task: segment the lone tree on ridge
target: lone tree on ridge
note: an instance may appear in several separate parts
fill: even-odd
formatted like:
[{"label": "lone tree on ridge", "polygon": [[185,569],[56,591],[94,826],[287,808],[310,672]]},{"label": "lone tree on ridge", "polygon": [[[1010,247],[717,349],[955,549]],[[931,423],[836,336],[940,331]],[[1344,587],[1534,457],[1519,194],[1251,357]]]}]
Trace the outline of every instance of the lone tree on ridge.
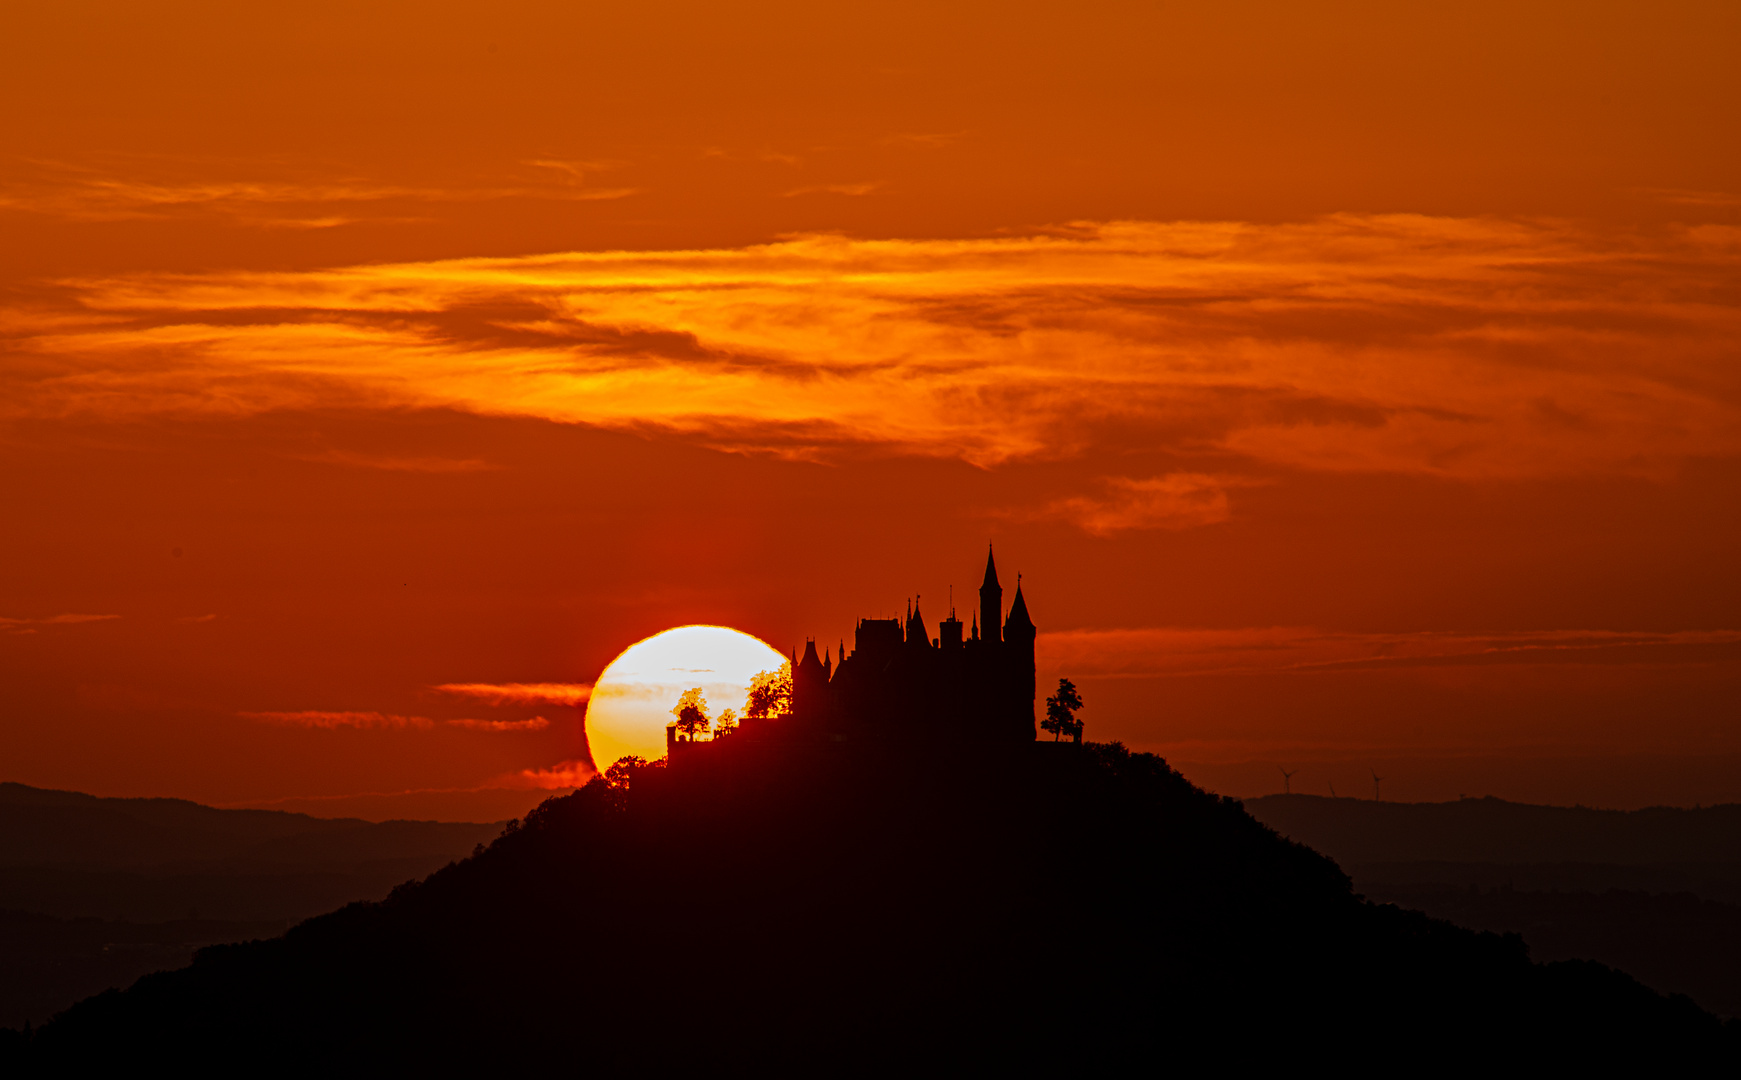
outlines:
[{"label": "lone tree on ridge", "polygon": [[1075,742],[1080,744],[1084,723],[1074,715],[1082,708],[1083,702],[1071,679],[1060,679],[1057,693],[1047,698],[1047,717],[1041,724],[1042,730],[1053,732],[1055,743],[1062,735],[1070,734]]}]

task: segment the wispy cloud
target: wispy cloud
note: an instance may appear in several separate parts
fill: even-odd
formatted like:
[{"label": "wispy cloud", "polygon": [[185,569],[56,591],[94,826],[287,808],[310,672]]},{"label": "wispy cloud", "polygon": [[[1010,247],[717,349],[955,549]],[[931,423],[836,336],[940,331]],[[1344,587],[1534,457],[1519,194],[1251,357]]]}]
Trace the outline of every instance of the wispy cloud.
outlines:
[{"label": "wispy cloud", "polygon": [[1063,520],[1099,537],[1136,529],[1183,529],[1218,523],[1231,517],[1227,487],[1242,483],[1241,479],[1190,473],[1174,473],[1146,479],[1115,477],[1105,479],[1101,494],[1069,496],[1052,502],[1025,516]]},{"label": "wispy cloud", "polygon": [[217,620],[219,616],[213,613],[203,615],[178,617],[175,621],[179,623],[204,623]]},{"label": "wispy cloud", "polygon": [[781,194],[787,198],[813,194],[832,194],[857,197],[870,194],[883,185],[880,181],[820,184],[797,187],[786,191]]},{"label": "wispy cloud", "polygon": [[613,163],[537,160],[523,163],[539,171],[526,183],[502,183],[454,188],[387,182],[364,177],[329,177],[316,180],[289,178],[210,178],[226,171],[243,171],[241,166],[205,163],[197,179],[182,175],[163,163],[132,162],[129,167],[107,168],[61,161],[38,161],[0,184],[0,209],[19,210],[80,221],[120,221],[159,218],[194,212],[215,215],[240,223],[271,228],[328,228],[361,220],[386,221],[378,211],[380,204],[473,202],[517,198],[575,201],[615,200],[639,193],[632,187],[595,188],[584,184],[585,173],[608,167]]},{"label": "wispy cloud", "polygon": [[493,705],[508,704],[549,704],[575,706],[585,703],[591,695],[593,688],[590,684],[541,683],[532,684],[514,683],[505,684],[464,683],[439,685],[433,688],[439,692],[481,699]]},{"label": "wispy cloud", "polygon": [[472,473],[496,470],[500,467],[479,459],[461,459],[429,456],[414,457],[367,454],[334,449],[316,453],[297,456],[297,460],[388,471],[446,474],[451,473]]},{"label": "wispy cloud", "polygon": [[591,766],[579,760],[569,760],[546,769],[525,769],[520,775],[524,781],[535,787],[549,789],[571,788],[582,786],[598,773]]},{"label": "wispy cloud", "polygon": [[42,617],[10,617],[0,616],[0,631],[17,634],[35,634],[38,627],[51,626],[67,626],[114,620],[122,617],[114,614],[84,614],[68,613]]},{"label": "wispy cloud", "polygon": [[551,722],[542,715],[518,720],[496,720],[464,718],[438,720],[427,717],[389,714],[373,711],[335,711],[307,710],[286,712],[268,711],[252,711],[239,713],[245,718],[283,725],[315,728],[402,729],[431,730],[439,726],[490,732],[527,732],[546,730]]},{"label": "wispy cloud", "polygon": [[887,136],[881,141],[886,145],[913,145],[931,148],[939,148],[959,141],[969,135],[968,130],[942,133],[898,133]]},{"label": "wispy cloud", "polygon": [[384,714],[379,712],[345,711],[331,711],[257,712],[252,711],[238,713],[245,718],[282,725],[332,729],[345,728],[429,729],[435,727],[435,721],[427,717]]},{"label": "wispy cloud", "polygon": [[1687,189],[1657,188],[1638,189],[1640,194],[1657,201],[1677,205],[1705,208],[1726,208],[1741,207],[1741,193]]},{"label": "wispy cloud", "polygon": [[[1686,461],[1741,454],[1741,310],[1731,284],[1741,277],[1741,228],[1710,226],[1610,233],[1567,223],[1343,215],[1297,224],[1084,222],[1020,238],[876,242],[817,235],[739,249],[576,253],[274,273],[145,274],[69,281],[37,302],[0,314],[12,350],[31,361],[0,372],[0,416],[250,413],[330,404],[452,408],[676,435],[728,450],[816,460],[867,452],[955,457],[985,467],[1013,460],[1083,458],[1104,478],[1045,511],[1072,515],[1096,532],[1182,527],[1221,520],[1236,503],[1238,482],[1293,471],[1409,473],[1464,480],[1670,473]],[[1213,464],[1136,477],[1114,457],[1134,446]]]},{"label": "wispy cloud", "polygon": [[544,730],[550,726],[550,720],[541,716],[518,720],[498,720],[460,719],[444,721],[450,726],[474,730],[497,732],[523,732]]}]

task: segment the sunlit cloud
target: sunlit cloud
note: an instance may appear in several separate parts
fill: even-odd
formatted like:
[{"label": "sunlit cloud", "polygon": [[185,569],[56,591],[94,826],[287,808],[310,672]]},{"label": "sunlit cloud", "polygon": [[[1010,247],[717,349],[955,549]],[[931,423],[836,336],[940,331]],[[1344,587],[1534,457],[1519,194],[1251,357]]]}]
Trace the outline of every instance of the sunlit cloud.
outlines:
[{"label": "sunlit cloud", "polygon": [[431,718],[355,711],[308,711],[280,712],[262,711],[239,713],[246,718],[281,725],[331,729],[346,728],[369,729],[432,729],[436,723]]},{"label": "sunlit cloud", "polygon": [[572,706],[584,704],[590,697],[593,689],[590,684],[544,683],[529,684],[517,683],[501,684],[464,683],[439,685],[433,688],[439,692],[481,699],[492,705],[511,704],[550,704]]},{"label": "sunlit cloud", "polygon": [[[807,459],[891,453],[958,458],[983,467],[1018,460],[1085,460],[1079,494],[1038,509],[1099,533],[1212,524],[1234,511],[1238,486],[1289,471],[1405,473],[1468,480],[1600,475],[1666,476],[1689,460],[1741,454],[1741,303],[1741,228],[1713,226],[1611,233],[1566,223],[1343,215],[1299,224],[1088,222],[1019,238],[873,242],[817,235],[739,249],[580,253],[367,266],[293,273],[144,274],[72,280],[0,317],[17,362],[0,375],[0,417],[246,414],[327,406],[440,407],[673,435],[725,450]],[[1146,477],[1116,463],[1134,450],[1165,453],[1178,465]]]},{"label": "sunlit cloud", "polygon": [[1039,634],[1037,645],[1040,666],[1086,677],[1115,678],[1268,673],[1325,673],[1350,670],[1503,665],[1639,665],[1741,663],[1741,630],[1634,632],[1598,630],[1378,633],[1332,631],[1306,627],[1269,627],[1219,629],[1152,627],[1121,629],[1086,629]]}]

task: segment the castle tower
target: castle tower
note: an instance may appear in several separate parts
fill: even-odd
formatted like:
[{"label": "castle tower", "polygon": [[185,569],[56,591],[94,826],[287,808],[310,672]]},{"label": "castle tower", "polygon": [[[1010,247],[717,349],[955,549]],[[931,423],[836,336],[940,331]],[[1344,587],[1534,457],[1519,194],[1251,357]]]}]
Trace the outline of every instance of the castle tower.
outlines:
[{"label": "castle tower", "polygon": [[793,668],[793,715],[800,720],[813,722],[824,718],[828,697],[829,671],[817,653],[813,639],[808,639],[804,657]]},{"label": "castle tower", "polygon": [[980,605],[978,622],[984,640],[989,644],[995,646],[1001,642],[1002,608],[1002,590],[998,580],[993,555],[988,544],[988,559],[984,579],[979,591]]},{"label": "castle tower", "polygon": [[1036,694],[1036,672],[1035,649],[1037,630],[1029,614],[1018,574],[1018,586],[1004,630],[1006,675],[1009,696],[1009,731],[1012,738],[1033,740],[1036,736],[1034,705]]},{"label": "castle tower", "polygon": [[964,642],[963,625],[952,609],[948,618],[939,623],[939,639],[941,648],[945,650],[957,650],[963,647]]}]

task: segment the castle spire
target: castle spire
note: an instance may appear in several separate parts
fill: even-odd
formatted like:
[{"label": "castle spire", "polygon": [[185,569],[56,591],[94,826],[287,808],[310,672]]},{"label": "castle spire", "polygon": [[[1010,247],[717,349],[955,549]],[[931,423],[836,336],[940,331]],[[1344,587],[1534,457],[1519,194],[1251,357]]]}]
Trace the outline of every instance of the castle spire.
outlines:
[{"label": "castle spire", "polygon": [[980,607],[978,621],[982,627],[984,640],[994,645],[1002,643],[1002,590],[997,577],[994,555],[988,543],[988,559],[983,583],[980,589]]},{"label": "castle spire", "polygon": [[1035,628],[1029,614],[1021,586],[1021,575],[1018,574],[1018,586],[1005,626],[1005,638],[1014,640],[1013,630],[1019,629],[1029,632]]}]

